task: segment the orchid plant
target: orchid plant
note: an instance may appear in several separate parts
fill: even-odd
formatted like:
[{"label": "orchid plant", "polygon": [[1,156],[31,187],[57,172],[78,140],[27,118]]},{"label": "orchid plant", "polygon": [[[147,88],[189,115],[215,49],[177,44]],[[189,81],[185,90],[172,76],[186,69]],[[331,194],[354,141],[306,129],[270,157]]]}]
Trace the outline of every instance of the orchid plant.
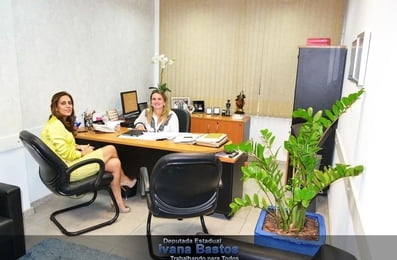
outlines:
[{"label": "orchid plant", "polygon": [[[159,64],[160,68],[160,78],[159,83],[157,88],[161,91],[163,92],[167,92],[167,91],[171,92],[171,90],[167,87],[167,83],[163,82],[163,77],[164,71],[167,65],[172,65],[174,62],[174,60],[170,58],[169,58],[163,54],[159,55],[157,55],[152,57],[152,63],[157,64]],[[150,89],[154,89],[157,87],[150,87]]]}]

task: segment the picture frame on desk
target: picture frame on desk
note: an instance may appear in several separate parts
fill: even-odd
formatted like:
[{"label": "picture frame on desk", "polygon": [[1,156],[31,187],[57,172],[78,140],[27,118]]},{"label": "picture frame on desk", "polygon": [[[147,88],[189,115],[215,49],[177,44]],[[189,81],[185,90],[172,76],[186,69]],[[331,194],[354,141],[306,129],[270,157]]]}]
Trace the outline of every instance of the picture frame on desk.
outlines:
[{"label": "picture frame on desk", "polygon": [[171,108],[183,109],[188,110],[188,107],[190,103],[190,98],[188,97],[171,97]]},{"label": "picture frame on desk", "polygon": [[220,115],[221,113],[220,107],[214,107],[212,112],[214,116],[215,115]]},{"label": "picture frame on desk", "polygon": [[212,115],[212,107],[207,107],[206,110],[206,114],[208,115]]},{"label": "picture frame on desk", "polygon": [[193,101],[194,113],[203,113],[205,112],[204,109],[205,108],[204,101],[202,100],[195,100]]}]

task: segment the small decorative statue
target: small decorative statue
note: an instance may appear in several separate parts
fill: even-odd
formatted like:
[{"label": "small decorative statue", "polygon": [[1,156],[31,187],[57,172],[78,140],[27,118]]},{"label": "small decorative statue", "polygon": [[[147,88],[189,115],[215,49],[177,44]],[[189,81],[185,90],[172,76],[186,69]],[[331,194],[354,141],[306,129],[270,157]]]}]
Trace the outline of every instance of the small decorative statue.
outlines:
[{"label": "small decorative statue", "polygon": [[225,116],[230,116],[231,115],[230,110],[231,104],[229,99],[228,98],[226,105],[226,109]]},{"label": "small decorative statue", "polygon": [[236,112],[234,113],[239,114],[244,114],[244,112],[243,108],[245,104],[245,96],[242,90],[238,96],[237,96],[235,100],[236,104]]}]

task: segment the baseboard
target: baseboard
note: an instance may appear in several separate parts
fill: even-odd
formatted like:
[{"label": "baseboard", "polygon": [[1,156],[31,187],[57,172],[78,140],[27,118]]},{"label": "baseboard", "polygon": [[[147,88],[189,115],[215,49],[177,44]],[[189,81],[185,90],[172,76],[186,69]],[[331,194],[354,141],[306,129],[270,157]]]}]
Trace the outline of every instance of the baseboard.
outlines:
[{"label": "baseboard", "polygon": [[53,199],[54,194],[51,193],[33,202],[31,202],[31,207],[23,212],[23,215],[26,216],[30,216],[34,214],[35,214],[35,208],[39,206],[40,205],[44,204]]}]

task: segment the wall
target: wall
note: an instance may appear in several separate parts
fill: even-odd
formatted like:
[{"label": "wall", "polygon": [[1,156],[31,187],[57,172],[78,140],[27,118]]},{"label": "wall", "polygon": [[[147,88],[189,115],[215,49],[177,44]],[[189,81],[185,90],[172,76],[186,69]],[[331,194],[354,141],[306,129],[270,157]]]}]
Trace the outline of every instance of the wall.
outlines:
[{"label": "wall", "polygon": [[[332,235],[352,235],[357,241],[342,239],[335,236],[331,237],[338,246],[353,252],[361,259],[379,259],[380,255],[392,255],[393,246],[396,242],[395,236],[381,237],[372,235],[397,235],[397,229],[394,223],[394,218],[391,199],[395,196],[394,192],[397,179],[391,163],[395,160],[394,152],[386,152],[394,142],[394,129],[392,125],[394,117],[396,92],[394,85],[395,68],[397,67],[397,51],[391,46],[397,39],[394,26],[397,22],[395,11],[397,7],[397,2],[390,0],[348,0],[343,43],[350,47],[353,40],[358,34],[364,31],[371,33],[371,39],[365,81],[366,94],[359,104],[341,119],[338,126],[338,140],[339,144],[337,158],[351,164],[363,164],[366,168],[363,176],[344,181],[340,181],[331,186],[329,193],[330,231]],[[357,90],[357,86],[346,79],[344,87],[344,94],[352,92]],[[349,68],[349,60],[345,68]]]},{"label": "wall", "polygon": [[25,159],[25,153],[18,140],[19,130],[27,129],[38,135],[49,114],[49,103],[52,95],[57,91],[66,90],[74,96],[76,114],[79,115],[86,110],[94,109],[101,113],[110,108],[121,110],[120,91],[137,89],[139,101],[147,101],[149,97],[148,87],[154,85],[153,75],[154,69],[151,59],[154,53],[155,27],[154,23],[155,1],[129,0],[88,0],[84,1],[74,0],[55,1],[47,0],[32,1],[24,0],[2,0],[0,4],[0,83],[1,90],[0,105],[3,116],[0,122],[0,181],[15,184],[22,188],[23,210],[30,208],[30,203],[49,193],[40,182],[37,171],[37,166],[27,154]]},{"label": "wall", "polygon": [[288,139],[290,131],[291,122],[291,118],[281,118],[269,117],[255,116],[251,116],[250,129],[250,134],[249,138],[257,142],[262,141],[262,138],[260,132],[261,129],[269,129],[276,137],[273,144],[273,147],[275,150],[280,147],[278,155],[278,161],[287,161],[287,151],[283,147],[284,141]]}]

